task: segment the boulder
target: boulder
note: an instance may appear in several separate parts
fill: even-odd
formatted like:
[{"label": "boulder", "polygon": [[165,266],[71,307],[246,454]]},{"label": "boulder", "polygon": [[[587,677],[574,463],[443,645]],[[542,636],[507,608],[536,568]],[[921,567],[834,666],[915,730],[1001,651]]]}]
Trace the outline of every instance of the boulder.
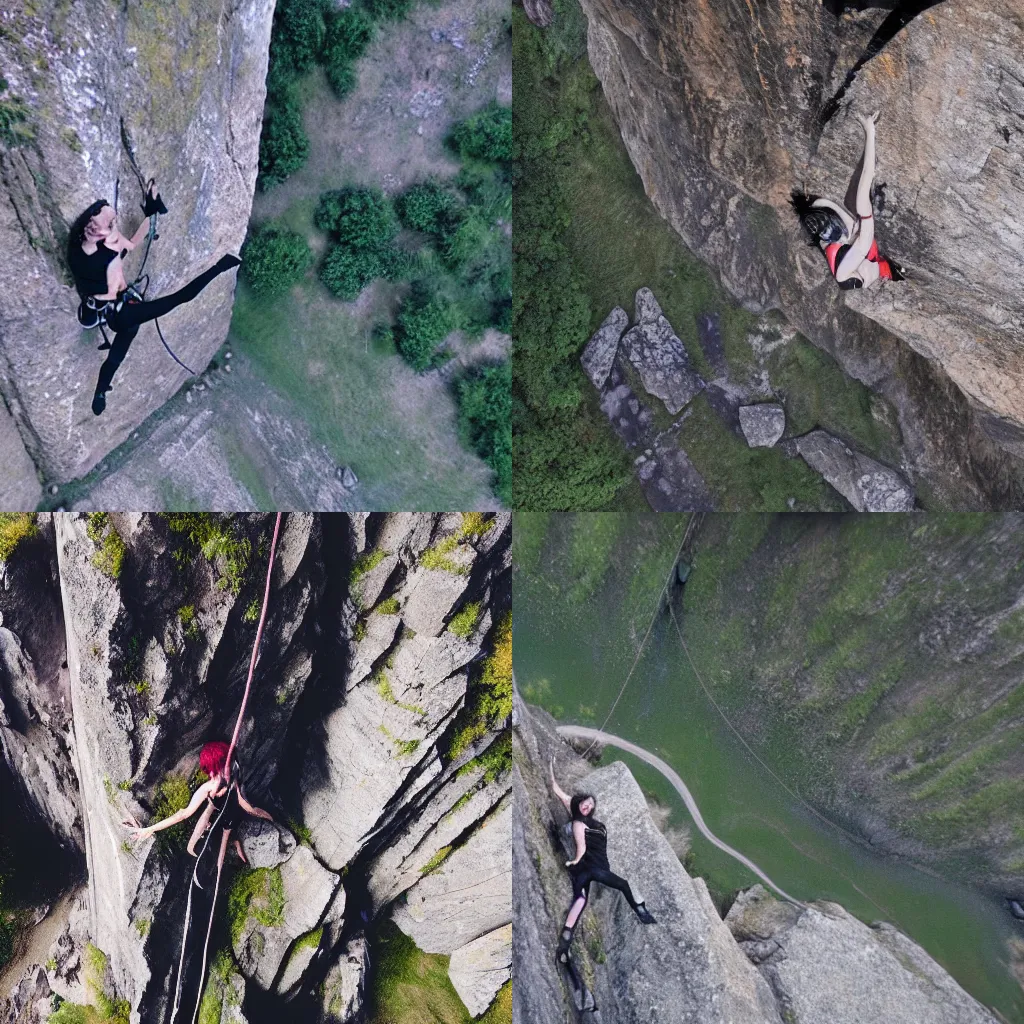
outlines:
[{"label": "boulder", "polygon": [[884,1021],[888,1024],[995,1024],[996,1018],[959,987],[949,974],[909,938],[885,922],[868,927],[835,903],[821,901],[802,911],[781,903],[758,884],[737,898],[725,922],[772,986],[786,1019],[806,1024],[861,1024],[865,1021]]},{"label": "boulder", "polygon": [[204,1024],[247,1024],[247,1020],[242,1010],[242,1005],[245,998],[245,980],[239,973],[230,955],[225,951],[216,957],[211,965],[200,1008],[200,1018]]},{"label": "boulder", "polygon": [[636,296],[636,325],[622,337],[622,349],[639,374],[645,390],[650,394],[663,400],[669,413],[675,415],[705,387],[705,381],[689,366],[689,358],[682,343],[663,314],[650,289],[640,288]]},{"label": "boulder", "polygon": [[460,998],[473,1017],[479,1017],[489,1006],[500,989],[511,977],[512,935],[512,924],[509,923],[466,944],[452,953],[449,968],[449,977]]},{"label": "boulder", "polygon": [[253,868],[272,868],[288,860],[294,852],[297,844],[295,836],[287,829],[275,822],[269,822],[264,819],[247,817],[238,829],[237,836],[241,841],[249,866]]},{"label": "boulder", "polygon": [[617,353],[622,336],[629,324],[628,314],[620,307],[615,307],[608,315],[588,342],[581,357],[581,362],[587,375],[595,387],[599,390],[603,388]]},{"label": "boulder", "polygon": [[851,449],[840,440],[822,430],[816,430],[795,439],[794,445],[797,451],[811,467],[818,472],[860,512],[898,512],[913,511],[916,507],[913,489],[899,474],[871,458]]},{"label": "boulder", "polygon": [[[339,876],[321,865],[307,846],[299,845],[290,859],[278,867],[266,869],[255,889],[245,920],[233,930],[233,946],[236,959],[243,974],[265,990],[272,988],[293,942],[314,931],[338,888]],[[276,918],[273,924],[264,924],[260,916]],[[338,895],[344,901],[343,891]]]},{"label": "boulder", "polygon": [[782,406],[770,403],[761,403],[756,405],[741,406],[738,411],[741,429],[749,447],[773,447],[783,435],[786,422],[785,411]]},{"label": "boulder", "polygon": [[507,795],[498,808],[473,831],[463,845],[456,848],[436,869],[425,875],[405,893],[405,901],[396,903],[392,915],[396,923],[425,952],[450,954],[470,941],[510,922],[512,918],[512,857],[509,839],[512,816],[512,801]]},{"label": "boulder", "polygon": [[0,477],[0,508],[11,511],[32,511],[39,505],[43,492],[34,464],[19,434],[16,423],[4,404],[0,400],[0,464],[5,468]]}]

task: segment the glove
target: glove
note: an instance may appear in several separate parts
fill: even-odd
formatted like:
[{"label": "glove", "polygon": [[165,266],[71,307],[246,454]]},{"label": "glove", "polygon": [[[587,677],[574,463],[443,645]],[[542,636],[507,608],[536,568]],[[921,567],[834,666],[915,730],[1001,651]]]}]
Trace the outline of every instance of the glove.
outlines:
[{"label": "glove", "polygon": [[142,206],[143,213],[148,217],[157,214],[167,214],[168,211],[159,193],[154,196],[147,189]]}]

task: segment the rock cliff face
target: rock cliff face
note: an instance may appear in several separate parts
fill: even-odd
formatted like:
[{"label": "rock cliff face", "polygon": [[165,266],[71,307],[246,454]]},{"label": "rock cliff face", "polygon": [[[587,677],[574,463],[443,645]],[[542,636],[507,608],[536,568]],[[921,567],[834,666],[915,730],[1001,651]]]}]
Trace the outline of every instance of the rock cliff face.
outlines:
[{"label": "rock cliff face", "polygon": [[605,1019],[620,1022],[739,1022],[819,1024],[841,1020],[994,1024],[995,1018],[961,989],[920,947],[888,925],[869,929],[832,903],[814,903],[803,909],[775,902],[758,886],[741,896],[723,923],[702,879],[690,877],[652,820],[641,790],[621,762],[594,771],[559,739],[547,714],[517,703],[513,789],[518,809],[513,831],[516,919],[513,954],[517,973],[532,980],[513,990],[515,1020],[521,1024],[576,1019],[568,986],[555,963],[554,948],[571,895],[562,865],[568,849],[564,810],[550,798],[546,778],[548,758],[556,755],[561,782],[595,794],[608,833],[611,867],[627,877],[658,919],[657,925],[641,926],[619,893],[597,889],[575,932],[574,958]]},{"label": "rock cliff face", "polygon": [[[321,982],[330,1020],[357,1020],[367,966],[364,922],[395,912],[404,892],[421,907],[445,898],[447,891],[482,885],[487,898],[461,909],[450,952],[510,923],[509,867],[502,882],[477,878],[495,834],[508,831],[507,735],[484,725],[457,756],[449,752],[460,711],[494,649],[509,611],[509,516],[288,514],[283,520],[260,659],[239,744],[250,797],[292,828],[251,822],[241,834],[252,867],[242,911],[232,918],[230,952],[213,976],[226,1020],[242,1021],[237,1003],[287,995],[311,1001]],[[161,1020],[178,955],[190,857],[149,840],[132,847],[120,822],[129,814],[146,824],[159,814],[169,786],[187,789],[202,742],[231,733],[245,681],[258,616],[272,516],[61,514],[39,516],[40,534],[21,541],[2,569],[0,644],[0,743],[23,800],[65,843],[85,850],[89,898],[55,952],[46,983],[65,998],[81,1000],[80,958],[87,940],[105,953],[107,984],[145,1020]],[[360,827],[344,845],[325,824],[350,814]],[[490,979],[462,971],[468,999],[486,999]],[[383,619],[391,621],[391,640],[377,643]],[[364,699],[377,701],[376,715],[367,717]],[[358,800],[351,789],[359,779],[367,786]],[[474,611],[451,623],[470,604]]]},{"label": "rock cliff face", "polygon": [[[588,52],[649,197],[692,249],[717,268],[728,288],[752,309],[781,308],[803,334],[835,356],[847,371],[887,397],[897,408],[914,478],[943,502],[966,508],[1013,505],[1024,490],[1024,315],[1020,287],[1024,234],[1017,212],[1024,201],[1024,26],[1016,0],[945,0],[911,20],[855,77],[840,111],[823,125],[821,112],[865,49],[891,2],[847,15],[818,0],[772,0],[754,5],[740,0],[580,0],[589,20]],[[841,293],[820,254],[808,248],[787,203],[794,187],[841,200],[861,154],[862,132],[851,113],[879,109],[877,181],[888,183],[877,213],[880,247],[908,268],[910,280],[877,289]],[[548,16],[544,5],[527,7],[540,23]]]},{"label": "rock cliff face", "polygon": [[[59,0],[44,0],[5,12],[0,41],[0,76],[7,84],[0,96],[5,127],[0,152],[0,233],[7,286],[0,297],[0,435],[5,466],[13,467],[23,480],[20,507],[31,508],[38,483],[26,463],[25,450],[45,480],[67,480],[84,474],[178,388],[186,376],[144,327],[116,381],[116,400],[98,421],[89,409],[100,361],[94,334],[81,331],[74,314],[78,303],[63,253],[69,224],[96,198],[118,199],[122,230],[132,231],[139,222],[141,190],[126,156],[125,137],[145,177],[156,176],[169,210],[147,263],[151,297],[175,290],[226,251],[237,252],[245,236],[256,175],[273,0],[206,3],[182,0],[170,5],[149,1],[119,5],[90,0],[72,5]],[[186,309],[173,312],[163,327],[185,363],[201,369],[223,342],[230,320],[234,275],[224,275]],[[130,281],[142,257],[128,259],[125,273]],[[12,416],[20,444],[6,419]]]}]

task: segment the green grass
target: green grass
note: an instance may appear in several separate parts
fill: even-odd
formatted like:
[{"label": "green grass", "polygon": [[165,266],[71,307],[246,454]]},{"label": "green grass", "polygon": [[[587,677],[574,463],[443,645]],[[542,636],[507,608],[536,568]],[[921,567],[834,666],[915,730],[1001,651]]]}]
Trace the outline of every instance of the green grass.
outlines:
[{"label": "green grass", "polygon": [[397,615],[400,609],[400,603],[396,597],[390,597],[378,603],[373,610],[384,615]]},{"label": "green grass", "polygon": [[429,569],[448,572],[457,575],[467,575],[470,570],[468,566],[461,565],[448,557],[457,547],[459,543],[459,538],[453,535],[440,541],[424,551],[419,558],[419,564],[423,567]]},{"label": "green grass", "polygon": [[283,883],[280,867],[269,868],[244,869],[236,878],[228,895],[228,914],[233,945],[237,945],[247,922],[251,918],[264,927],[281,927],[284,923],[284,907],[285,903]]},{"label": "green grass", "polygon": [[234,986],[228,987],[229,980],[236,969],[231,951],[225,948],[220,950],[212,960],[199,1011],[199,1024],[220,1024],[225,1002],[232,1006],[240,1005],[240,991]]},{"label": "green grass", "polygon": [[421,742],[417,739],[404,740],[395,736],[384,724],[377,727],[381,733],[394,745],[397,755],[401,757],[410,756],[418,749]]},{"label": "green grass", "polygon": [[36,524],[36,514],[30,513],[0,512],[0,562],[7,561],[19,543],[38,534],[38,528]]},{"label": "green grass", "polygon": [[[512,769],[512,753],[511,732],[506,730],[479,755],[461,768],[458,774],[463,775],[479,769],[483,770],[482,780],[486,785],[495,781],[501,776]],[[451,814],[464,801],[468,801],[472,794],[466,794],[453,808]]]},{"label": "green grass", "polygon": [[182,544],[174,554],[178,565],[187,564],[196,553],[201,553],[216,569],[219,574],[217,586],[238,595],[248,577],[252,553],[251,541],[241,533],[241,524],[232,514],[204,513],[167,513],[166,517],[170,530],[180,538]]},{"label": "green grass", "polygon": [[448,630],[455,635],[467,639],[475,630],[480,617],[481,602],[470,602],[463,607],[451,620],[448,625]]},{"label": "green grass", "polygon": [[485,660],[479,678],[471,681],[465,705],[456,718],[455,729],[448,751],[449,757],[453,758],[502,722],[512,713],[512,618],[510,612],[498,625],[494,634],[492,650]]},{"label": "green grass", "polygon": [[[153,804],[153,821],[159,821],[186,807],[190,801],[195,788],[184,776],[169,774],[158,784]],[[184,850],[194,825],[186,821],[155,833],[157,844],[162,850],[177,852]]]},{"label": "green grass", "polygon": [[452,846],[448,845],[439,849],[420,870],[420,875],[425,875],[429,874],[435,870],[448,858],[452,851]]},{"label": "green grass", "polygon": [[109,519],[109,513],[97,512],[87,514],[87,534],[96,546],[92,560],[92,564],[105,574],[116,580],[120,577],[127,549],[122,538]]},{"label": "green grass", "polygon": [[369,552],[365,552],[357,557],[350,572],[349,582],[352,586],[374,569],[387,557],[388,553],[380,548]]},{"label": "green grass", "polygon": [[516,510],[513,516],[513,559],[516,565],[528,573],[533,572],[539,565],[552,513],[540,511]]},{"label": "green grass", "polygon": [[572,521],[572,537],[569,549],[569,562],[574,581],[569,593],[569,599],[576,603],[583,602],[591,596],[609,567],[612,552],[627,524],[625,517],[619,512],[600,512],[575,515]]},{"label": "green grass", "polygon": [[178,616],[183,628],[183,634],[186,639],[193,640],[199,639],[201,632],[197,619],[194,605],[188,605],[178,608]]},{"label": "green grass", "polygon": [[[372,962],[374,966],[369,983],[367,1014],[368,1024],[470,1024],[472,1019],[456,993],[448,977],[449,956],[424,953],[389,920],[380,927],[372,938]],[[494,1023],[510,1024],[511,1016],[491,1018]]]},{"label": "green grass", "polygon": [[467,540],[475,536],[482,537],[490,531],[496,523],[492,514],[479,512],[464,512],[457,534],[459,540]]}]

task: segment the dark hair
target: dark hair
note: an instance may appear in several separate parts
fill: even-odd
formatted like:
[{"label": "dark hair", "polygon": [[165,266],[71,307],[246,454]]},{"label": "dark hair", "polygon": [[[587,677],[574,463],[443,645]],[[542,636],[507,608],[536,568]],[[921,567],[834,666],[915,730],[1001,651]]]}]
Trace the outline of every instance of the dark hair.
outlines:
[{"label": "dark hair", "polygon": [[84,240],[85,228],[89,221],[105,207],[110,205],[104,198],[92,204],[76,218],[69,230],[67,246],[67,254],[69,261],[74,247],[80,246]]},{"label": "dark hair", "polygon": [[587,821],[593,813],[593,809],[589,815],[585,815],[580,811],[580,806],[582,802],[589,799],[593,801],[596,809],[596,798],[590,794],[583,793],[575,795],[571,798],[570,807],[572,819],[575,821]]},{"label": "dark hair", "polygon": [[790,203],[800,219],[802,226],[810,239],[810,244],[816,246],[823,237],[825,241],[835,240],[835,232],[845,234],[846,226],[835,211],[827,207],[819,207],[812,205],[819,197],[815,195],[809,195],[801,191],[795,190],[791,192]]}]

